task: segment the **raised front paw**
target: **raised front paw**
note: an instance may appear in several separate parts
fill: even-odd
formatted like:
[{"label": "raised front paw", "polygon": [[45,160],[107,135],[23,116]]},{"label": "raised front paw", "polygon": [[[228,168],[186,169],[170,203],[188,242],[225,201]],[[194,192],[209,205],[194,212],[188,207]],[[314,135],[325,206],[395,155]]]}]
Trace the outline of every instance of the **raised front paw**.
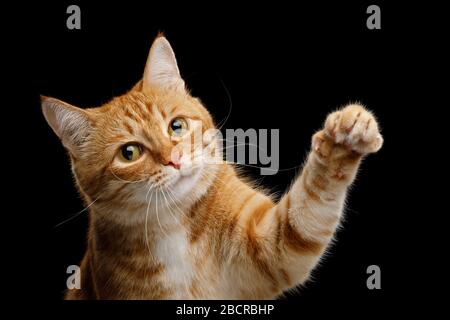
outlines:
[{"label": "raised front paw", "polygon": [[383,143],[383,139],[380,133],[375,117],[361,105],[353,104],[345,107],[344,109],[331,113],[327,118],[324,129],[318,132],[313,138],[313,146],[314,150],[320,153],[327,153],[332,146],[325,143],[327,140],[342,146],[346,149],[363,155],[376,152],[380,149]]}]

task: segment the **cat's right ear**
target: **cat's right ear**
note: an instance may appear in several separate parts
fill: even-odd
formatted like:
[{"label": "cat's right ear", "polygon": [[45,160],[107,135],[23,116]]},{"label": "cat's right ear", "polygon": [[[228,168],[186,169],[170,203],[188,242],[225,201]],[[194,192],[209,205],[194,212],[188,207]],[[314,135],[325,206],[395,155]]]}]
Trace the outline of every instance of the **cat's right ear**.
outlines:
[{"label": "cat's right ear", "polygon": [[142,90],[151,90],[152,88],[156,88],[173,90],[181,92],[185,92],[185,85],[183,79],[181,78],[174,52],[168,40],[161,34],[153,41],[147,60],[142,81]]},{"label": "cat's right ear", "polygon": [[41,96],[41,106],[43,114],[47,122],[66,148],[74,154],[86,140],[90,132],[92,127],[91,125],[92,121],[87,111],[84,110],[54,98]]}]

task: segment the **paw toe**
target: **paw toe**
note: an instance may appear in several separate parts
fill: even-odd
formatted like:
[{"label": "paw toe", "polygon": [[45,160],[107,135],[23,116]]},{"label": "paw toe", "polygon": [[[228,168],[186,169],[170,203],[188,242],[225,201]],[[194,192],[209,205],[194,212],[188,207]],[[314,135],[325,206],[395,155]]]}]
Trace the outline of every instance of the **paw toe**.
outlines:
[{"label": "paw toe", "polygon": [[325,133],[334,143],[342,145],[348,149],[363,153],[370,153],[378,151],[381,147],[383,140],[379,131],[377,122],[374,116],[362,106],[358,104],[352,104],[339,111],[331,113],[327,118],[325,125]]}]

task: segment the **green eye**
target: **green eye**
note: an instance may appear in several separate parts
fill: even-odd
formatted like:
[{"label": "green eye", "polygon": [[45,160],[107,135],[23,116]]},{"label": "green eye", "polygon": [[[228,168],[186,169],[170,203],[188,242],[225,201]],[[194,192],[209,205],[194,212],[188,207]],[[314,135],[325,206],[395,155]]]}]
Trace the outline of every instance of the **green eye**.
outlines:
[{"label": "green eye", "polygon": [[182,135],[183,135],[188,128],[188,124],[186,120],[182,118],[176,118],[172,120],[169,125],[168,132],[170,136],[178,137]]},{"label": "green eye", "polygon": [[140,145],[131,143],[132,144],[127,144],[123,146],[122,147],[120,151],[120,157],[123,161],[128,162],[137,161],[135,160],[139,159],[142,153],[142,149]]}]

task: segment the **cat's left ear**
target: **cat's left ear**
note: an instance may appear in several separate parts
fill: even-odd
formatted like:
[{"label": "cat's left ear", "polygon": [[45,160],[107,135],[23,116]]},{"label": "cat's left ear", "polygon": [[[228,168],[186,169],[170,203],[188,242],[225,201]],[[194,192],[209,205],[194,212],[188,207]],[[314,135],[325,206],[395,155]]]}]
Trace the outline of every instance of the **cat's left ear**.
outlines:
[{"label": "cat's left ear", "polygon": [[185,91],[185,85],[183,80],[180,75],[175,55],[170,44],[164,36],[158,36],[153,43],[148,56],[143,77],[143,90],[150,90],[153,88],[167,89],[179,91]]}]

